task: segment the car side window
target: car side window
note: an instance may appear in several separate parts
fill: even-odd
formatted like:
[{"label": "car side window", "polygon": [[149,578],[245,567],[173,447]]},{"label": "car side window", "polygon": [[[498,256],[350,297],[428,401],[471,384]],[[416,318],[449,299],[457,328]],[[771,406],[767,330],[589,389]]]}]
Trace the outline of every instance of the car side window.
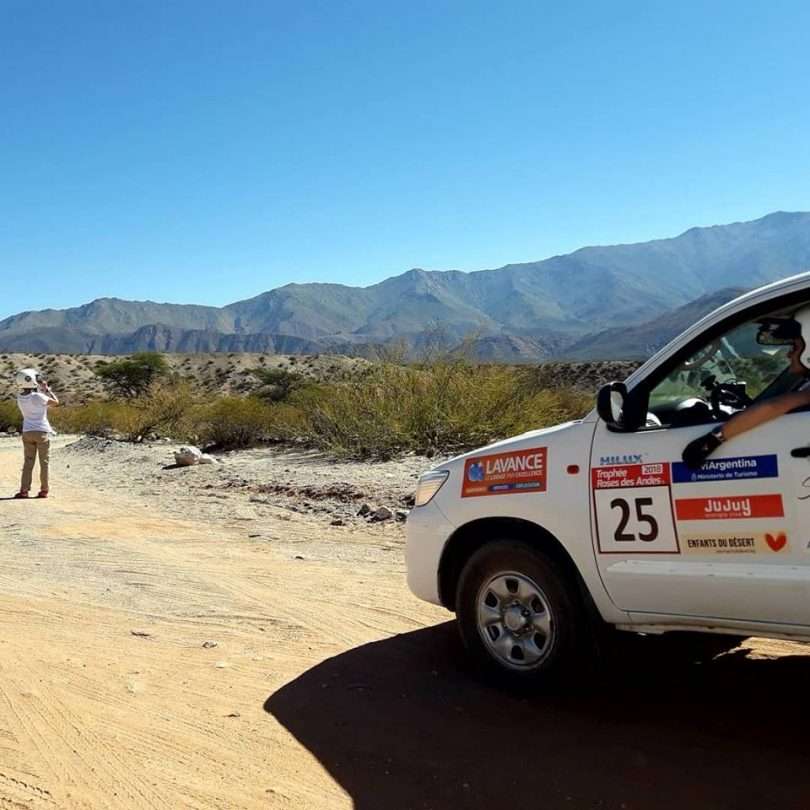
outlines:
[{"label": "car side window", "polygon": [[757,341],[761,318],[738,326],[721,336],[711,340],[674,368],[650,393],[649,410],[664,427],[675,427],[722,421],[748,406],[765,392],[772,388],[783,375],[788,364],[786,346],[761,346]]}]

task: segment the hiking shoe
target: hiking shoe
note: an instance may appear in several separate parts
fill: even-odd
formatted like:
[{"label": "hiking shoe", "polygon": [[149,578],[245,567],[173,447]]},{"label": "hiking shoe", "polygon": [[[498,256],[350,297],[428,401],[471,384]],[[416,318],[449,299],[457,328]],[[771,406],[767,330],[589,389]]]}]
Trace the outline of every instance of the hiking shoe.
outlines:
[{"label": "hiking shoe", "polygon": [[18,492],[12,497],[15,499],[27,499],[29,496],[28,492]]},{"label": "hiking shoe", "polygon": [[37,495],[36,498],[41,499],[48,498],[48,491],[46,490],[42,490],[44,491],[40,491]]}]

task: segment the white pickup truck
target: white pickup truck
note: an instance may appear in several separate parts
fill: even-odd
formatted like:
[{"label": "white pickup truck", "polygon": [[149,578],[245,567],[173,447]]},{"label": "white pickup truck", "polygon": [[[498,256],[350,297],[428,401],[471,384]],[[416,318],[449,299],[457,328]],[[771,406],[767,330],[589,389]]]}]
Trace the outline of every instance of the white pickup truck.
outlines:
[{"label": "white pickup truck", "polygon": [[807,384],[788,370],[785,350],[759,341],[763,324],[774,318],[785,318],[810,301],[810,272],[755,290],[717,309],[681,334],[622,383],[611,383],[599,392],[597,408],[584,419],[514,437],[445,462],[421,477],[408,523],[407,558],[409,588],[419,597],[455,612],[465,647],[481,666],[514,681],[541,680],[567,671],[590,649],[594,626],[649,633],[683,630],[810,641],[810,411],[791,412],[726,442],[696,471],[680,461],[685,445],[752,403]]}]

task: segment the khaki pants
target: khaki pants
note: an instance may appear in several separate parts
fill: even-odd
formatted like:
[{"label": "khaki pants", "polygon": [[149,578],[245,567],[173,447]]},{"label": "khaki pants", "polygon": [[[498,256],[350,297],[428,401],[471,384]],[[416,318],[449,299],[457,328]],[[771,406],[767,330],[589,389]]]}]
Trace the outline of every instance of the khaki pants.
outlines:
[{"label": "khaki pants", "polygon": [[49,485],[49,454],[50,446],[48,433],[37,431],[27,431],[22,434],[24,453],[24,461],[20,491],[27,493],[31,488],[33,470],[37,456],[39,456],[41,491],[48,491]]}]

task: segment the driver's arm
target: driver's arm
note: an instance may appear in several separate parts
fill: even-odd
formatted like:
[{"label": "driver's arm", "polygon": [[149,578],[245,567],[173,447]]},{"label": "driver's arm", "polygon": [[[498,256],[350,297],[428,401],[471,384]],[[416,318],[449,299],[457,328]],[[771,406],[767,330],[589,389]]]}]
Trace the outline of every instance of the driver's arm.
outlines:
[{"label": "driver's arm", "polygon": [[735,415],[723,425],[723,434],[727,440],[798,408],[810,406],[810,390],[780,395],[753,405]]},{"label": "driver's arm", "polygon": [[682,458],[691,469],[699,469],[710,455],[725,441],[730,439],[798,408],[810,406],[810,390],[780,395],[753,405],[735,415],[722,426],[723,439],[716,436],[719,428],[692,441],[684,450]]}]

